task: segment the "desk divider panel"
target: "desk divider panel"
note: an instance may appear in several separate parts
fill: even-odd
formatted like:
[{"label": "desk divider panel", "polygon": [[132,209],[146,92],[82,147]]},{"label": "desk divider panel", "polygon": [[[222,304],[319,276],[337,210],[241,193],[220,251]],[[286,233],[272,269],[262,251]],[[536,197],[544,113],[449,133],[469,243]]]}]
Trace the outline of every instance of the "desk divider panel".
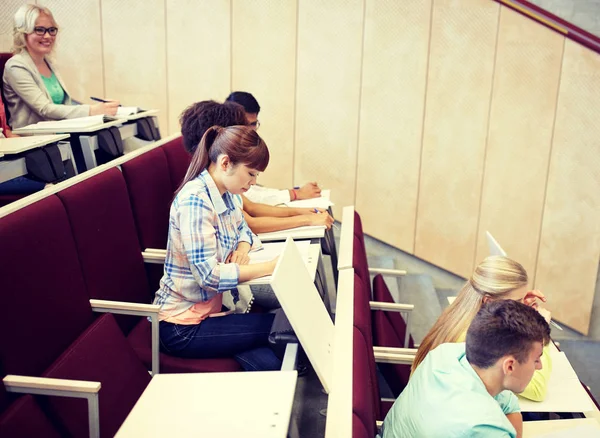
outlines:
[{"label": "desk divider panel", "polygon": [[339,272],[336,308],[336,318],[334,330],[334,342],[333,361],[335,372],[332,379],[332,387],[329,394],[325,438],[340,437],[352,437],[352,415],[353,409],[352,405],[353,383],[353,324],[354,302],[354,270],[350,268]]},{"label": "desk divider panel", "polygon": [[331,388],[333,370],[333,355],[334,325],[314,284],[304,265],[301,255],[293,240],[288,238],[273,274],[271,285],[282,307],[322,384],[328,394]]}]

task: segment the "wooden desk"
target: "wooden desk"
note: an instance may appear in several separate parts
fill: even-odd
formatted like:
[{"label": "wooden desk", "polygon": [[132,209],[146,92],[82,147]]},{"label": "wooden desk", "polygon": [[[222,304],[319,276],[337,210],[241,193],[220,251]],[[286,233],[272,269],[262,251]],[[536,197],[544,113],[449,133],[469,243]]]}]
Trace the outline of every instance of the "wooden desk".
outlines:
[{"label": "wooden desk", "polygon": [[63,140],[69,137],[69,134],[62,134],[58,135],[43,135],[32,137],[24,137],[0,138],[0,152],[4,155],[9,155],[18,154]]},{"label": "wooden desk", "polygon": [[[17,154],[53,143],[69,137],[68,133],[63,135],[48,135],[36,137],[26,137],[18,138],[0,139],[0,152],[6,156],[0,162],[0,183],[22,176],[28,175],[28,173],[24,157],[14,159],[10,159],[10,155]],[[58,145],[62,161],[70,160],[76,172],[76,169],[70,144],[66,142],[63,142]]]},{"label": "wooden desk", "polygon": [[258,233],[258,238],[263,242],[284,241],[289,237],[295,240],[317,239],[322,239],[325,235],[326,226],[306,226],[304,227],[298,227],[274,232],[262,233]]},{"label": "wooden desk", "polygon": [[[314,244],[310,243],[308,250],[307,257],[304,261],[310,276],[314,281],[316,277],[317,268],[318,268],[320,260],[321,249],[320,244]],[[272,275],[268,276],[260,277],[249,281],[240,283],[240,285],[259,285],[270,284],[272,280]],[[285,243],[285,242],[278,243],[270,243],[267,245],[281,245],[282,250]],[[301,244],[304,242],[295,242]]]},{"label": "wooden desk", "polygon": [[159,374],[154,377],[115,436],[120,438],[135,437],[174,437],[178,438],[193,437],[228,437],[285,438],[288,430],[297,378],[297,371],[275,371],[269,372],[198,373],[178,374]]},{"label": "wooden desk", "polygon": [[569,434],[563,436],[571,436],[579,438],[600,437],[600,424],[596,419],[569,419],[559,420],[537,421],[524,422],[523,427],[523,434],[524,438],[542,437],[546,437],[550,438],[555,433],[564,433],[568,431]]},{"label": "wooden desk", "polygon": [[583,387],[577,375],[568,360],[564,352],[560,352],[553,344],[549,349],[552,360],[552,372],[548,384],[546,400],[540,402],[536,402],[519,397],[519,404],[523,412],[582,412],[584,413],[598,411],[595,405]]}]

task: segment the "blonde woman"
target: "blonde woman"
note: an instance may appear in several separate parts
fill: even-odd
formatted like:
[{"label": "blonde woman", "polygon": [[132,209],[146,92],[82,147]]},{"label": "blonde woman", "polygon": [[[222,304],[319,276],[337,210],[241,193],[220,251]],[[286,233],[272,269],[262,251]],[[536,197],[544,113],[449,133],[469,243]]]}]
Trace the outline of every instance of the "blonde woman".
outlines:
[{"label": "blonde woman", "polygon": [[10,115],[9,125],[14,129],[46,120],[57,120],[103,114],[114,115],[119,105],[118,100],[92,105],[75,105],[70,96],[56,68],[50,60],[59,30],[59,27],[49,9],[31,4],[26,4],[19,8],[14,17],[13,40],[13,56],[6,62],[3,78],[3,86],[6,105]]},{"label": "blonde woman", "polygon": [[[487,258],[477,266],[472,276],[465,284],[452,304],[445,310],[425,337],[418,350],[412,368],[413,372],[424,359],[427,353],[443,343],[464,342],[467,330],[482,304],[490,300],[515,300],[537,309],[549,323],[551,312],[538,306],[537,299],[545,302],[546,298],[539,290],[528,290],[528,276],[522,265],[506,257],[500,256],[492,256]],[[526,398],[536,401],[542,401],[545,397],[552,366],[547,345],[541,358],[542,364],[542,369],[536,371],[530,383],[520,395]]]}]

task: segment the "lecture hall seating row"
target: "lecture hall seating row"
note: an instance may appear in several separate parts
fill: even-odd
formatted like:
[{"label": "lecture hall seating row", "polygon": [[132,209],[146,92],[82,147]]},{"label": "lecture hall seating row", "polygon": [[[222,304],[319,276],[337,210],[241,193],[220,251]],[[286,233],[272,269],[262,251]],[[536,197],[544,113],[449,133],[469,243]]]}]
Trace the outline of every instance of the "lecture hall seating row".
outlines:
[{"label": "lecture hall seating row", "polygon": [[[185,173],[189,158],[182,146],[181,136],[131,158],[123,157],[121,170],[115,165],[107,165],[88,176],[80,175],[76,183],[66,182],[51,190],[51,194],[20,208],[8,206],[0,210],[0,292],[6,310],[0,322],[3,341],[0,345],[0,375],[18,375],[101,382],[100,399],[100,435],[112,437],[150,380],[149,370],[158,368],[152,359],[153,326],[144,315],[156,314],[158,306],[150,306],[155,291],[156,273],[143,261],[142,250],[145,246],[165,247],[169,207],[175,190]],[[15,428],[28,427],[20,436],[88,436],[87,403],[84,399],[57,397],[35,398],[9,393],[0,384],[0,436],[18,435]],[[200,372],[239,371],[241,366],[232,358],[208,359],[182,359],[160,353],[160,372]],[[102,300],[139,303],[137,317],[105,313],[111,305]]]}]

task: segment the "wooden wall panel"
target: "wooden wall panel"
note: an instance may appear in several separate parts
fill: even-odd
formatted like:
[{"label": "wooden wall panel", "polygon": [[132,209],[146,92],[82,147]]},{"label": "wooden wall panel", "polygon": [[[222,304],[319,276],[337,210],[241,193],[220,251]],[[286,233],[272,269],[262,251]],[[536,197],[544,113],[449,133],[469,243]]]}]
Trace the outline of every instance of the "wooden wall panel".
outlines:
[{"label": "wooden wall panel", "polygon": [[431,12],[431,1],[414,0],[399,2],[392,0],[367,0],[366,7],[362,87],[361,99],[356,202],[356,209],[361,215],[365,229],[373,236],[409,252],[413,252],[421,149]]},{"label": "wooden wall panel", "polygon": [[0,52],[9,52],[12,50],[13,40],[13,32],[14,16],[18,9],[24,4],[29,3],[27,0],[3,0],[0,4]]},{"label": "wooden wall panel", "polygon": [[232,29],[232,91],[248,91],[256,97],[261,107],[259,118],[261,124],[259,132],[269,146],[270,154],[270,163],[265,173],[260,176],[259,183],[271,187],[289,188],[293,186],[294,111],[295,99],[297,13],[297,3],[292,1],[276,2],[269,0],[233,0]]},{"label": "wooden wall panel", "polygon": [[415,246],[415,255],[460,275],[469,276],[473,267],[483,168],[499,11],[498,3],[478,0],[434,0],[422,158]]},{"label": "wooden wall panel", "polygon": [[66,86],[73,98],[83,103],[96,104],[89,98],[93,96],[101,98],[105,96],[104,83],[104,73],[102,43],[102,26],[99,1],[76,0],[67,2],[58,0],[44,0],[37,3],[51,10],[60,28],[55,50],[57,64]]},{"label": "wooden wall panel", "polygon": [[548,296],[549,306],[556,319],[585,334],[588,332],[600,257],[600,135],[600,58],[597,54],[571,41],[566,39],[552,152],[550,165],[537,268],[536,285]]},{"label": "wooden wall panel", "polygon": [[489,129],[477,247],[476,264],[490,254],[484,232],[488,229],[512,258],[520,262],[526,269],[533,284],[552,136],[561,68],[564,37],[532,21],[508,8],[502,8],[501,12]]},{"label": "wooden wall panel", "polygon": [[231,9],[230,0],[166,0],[167,56],[169,119],[169,132],[173,133],[180,130],[179,117],[182,111],[191,104],[199,101],[211,99],[222,101],[229,95],[230,81],[231,49]]},{"label": "wooden wall panel", "polygon": [[[102,0],[101,4],[104,59],[105,67],[105,87],[106,97],[119,99],[124,106],[138,106],[148,109],[160,109],[159,119],[161,128],[165,131],[168,126],[165,37],[165,7],[164,0],[147,0],[143,2],[131,2],[116,0]],[[190,51],[184,56],[191,56]],[[190,41],[188,47],[195,42]]]},{"label": "wooden wall panel", "polygon": [[295,151],[294,182],[298,184],[317,179],[323,187],[333,189],[332,197],[335,204],[334,213],[341,217],[341,207],[355,203],[355,189],[357,137],[360,93],[362,41],[364,4],[358,0],[333,0],[325,2],[316,2],[309,0],[300,0],[298,12],[298,36]]}]

